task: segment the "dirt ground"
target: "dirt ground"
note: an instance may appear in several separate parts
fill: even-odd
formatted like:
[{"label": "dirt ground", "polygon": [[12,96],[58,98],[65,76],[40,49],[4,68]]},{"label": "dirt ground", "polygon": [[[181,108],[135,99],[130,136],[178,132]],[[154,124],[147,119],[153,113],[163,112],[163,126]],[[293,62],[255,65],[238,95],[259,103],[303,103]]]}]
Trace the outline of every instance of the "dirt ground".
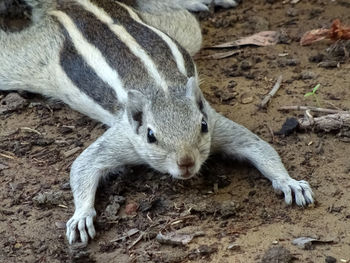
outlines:
[{"label": "dirt ground", "polygon": [[[177,181],[144,167],[138,167],[121,176],[111,176],[98,191],[96,204],[97,212],[96,225],[98,236],[84,249],[70,248],[65,238],[65,223],[74,212],[72,196],[69,187],[69,170],[74,158],[105,131],[105,127],[57,102],[52,102],[32,94],[21,94],[24,100],[12,110],[0,112],[0,262],[238,262],[333,262],[331,256],[339,262],[350,262],[350,164],[349,131],[328,132],[297,131],[288,136],[273,136],[271,131],[278,131],[288,117],[303,117],[304,111],[278,111],[281,106],[292,105],[320,106],[326,108],[350,109],[350,66],[348,55],[350,44],[339,42],[336,55],[326,50],[333,45],[328,41],[322,41],[309,46],[300,47],[299,40],[305,31],[316,28],[329,27],[334,18],[340,18],[344,24],[350,25],[350,3],[345,0],[323,0],[301,1],[293,6],[286,1],[249,0],[234,9],[212,11],[201,18],[205,46],[222,43],[265,30],[282,30],[286,36],[280,44],[268,47],[244,47],[239,54],[219,60],[206,57],[210,54],[227,50],[203,50],[196,58],[205,96],[219,112],[248,128],[272,144],[279,153],[292,177],[309,181],[315,193],[316,205],[304,209],[285,205],[282,197],[273,192],[270,182],[249,165],[219,158],[211,159],[198,177],[188,181]],[[190,234],[201,232],[187,245],[177,246],[159,243],[155,237],[161,230],[163,234],[174,231]],[[259,110],[257,105],[270,90],[279,75],[283,76],[282,87],[264,110]],[[291,243],[297,237],[309,237],[332,242],[314,244],[303,250]],[[285,251],[281,258],[269,259],[264,255],[269,248]],[[320,84],[317,94],[318,102],[312,97],[304,97],[316,84]],[[8,106],[7,93],[2,92],[0,109]],[[336,61],[335,67],[323,68],[321,61]]]}]

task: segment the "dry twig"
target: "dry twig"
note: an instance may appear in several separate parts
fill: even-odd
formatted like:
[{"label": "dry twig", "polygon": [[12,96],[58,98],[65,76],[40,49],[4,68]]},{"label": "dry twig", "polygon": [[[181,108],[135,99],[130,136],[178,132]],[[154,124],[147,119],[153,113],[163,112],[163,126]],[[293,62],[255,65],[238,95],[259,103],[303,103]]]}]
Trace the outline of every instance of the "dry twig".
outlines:
[{"label": "dry twig", "polygon": [[21,127],[20,130],[26,132],[30,132],[38,134],[40,136],[42,136],[42,134],[38,131],[34,129],[27,127]]},{"label": "dry twig", "polygon": [[280,75],[277,80],[273,88],[266,96],[262,101],[260,105],[260,108],[265,108],[270,99],[274,96],[279,89],[281,85],[282,81],[282,75]]},{"label": "dry twig", "polygon": [[305,117],[298,120],[299,124],[300,127],[306,129],[311,129],[311,128],[328,132],[334,130],[338,130],[344,128],[350,128],[350,113],[341,113],[331,114],[319,117],[313,117],[310,113],[310,111],[306,111],[306,115]]},{"label": "dry twig", "polygon": [[135,246],[135,245],[141,241],[144,236],[144,233],[141,233],[137,239],[128,247],[129,250]]},{"label": "dry twig", "polygon": [[113,242],[117,242],[128,238],[140,232],[138,229],[134,228],[132,229],[131,229],[124,235],[115,239],[109,241],[112,243]]},{"label": "dry twig", "polygon": [[17,157],[11,152],[6,151],[2,150],[0,150],[0,157],[4,157],[3,158],[14,160],[12,159],[17,159]]},{"label": "dry twig", "polygon": [[64,157],[67,158],[73,155],[81,150],[81,147],[76,147],[63,153]]},{"label": "dry twig", "polygon": [[175,232],[169,232],[164,234],[161,232],[158,233],[156,237],[156,239],[159,243],[163,244],[178,245],[186,245],[191,242],[193,238],[201,236],[203,236],[206,234],[202,231],[199,231],[191,234],[187,234]]},{"label": "dry twig", "polygon": [[12,157],[12,156],[0,153],[0,157],[6,158],[9,159],[15,159],[15,157]]},{"label": "dry twig", "polygon": [[182,222],[186,220],[191,219],[197,218],[197,216],[191,215],[186,215],[188,216],[184,216],[179,218],[174,219],[169,222],[163,227],[161,231],[162,231],[174,225]]},{"label": "dry twig", "polygon": [[303,111],[309,110],[314,112],[318,112],[334,114],[338,113],[345,114],[350,113],[350,111],[346,111],[340,110],[323,108],[308,106],[282,106],[284,107],[280,107],[279,110],[284,111],[292,110]]},{"label": "dry twig", "polygon": [[271,127],[267,124],[266,125],[270,133],[272,141],[273,144],[275,140],[275,138],[274,133]]},{"label": "dry twig", "polygon": [[[231,50],[231,51],[215,53],[207,56],[202,57],[202,59],[222,59],[233,56],[234,55],[241,53],[241,50]],[[201,59],[201,57],[198,58]]]}]

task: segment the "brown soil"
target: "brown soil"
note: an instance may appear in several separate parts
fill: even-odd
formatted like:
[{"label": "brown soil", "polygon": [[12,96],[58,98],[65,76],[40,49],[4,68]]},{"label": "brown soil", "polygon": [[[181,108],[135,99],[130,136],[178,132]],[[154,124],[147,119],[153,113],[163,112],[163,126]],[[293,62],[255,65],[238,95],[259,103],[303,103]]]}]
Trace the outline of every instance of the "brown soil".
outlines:
[{"label": "brown soil", "polygon": [[[0,115],[0,262],[255,262],[273,262],[265,252],[271,248],[281,249],[287,255],[282,262],[289,262],[292,254],[295,262],[325,262],[326,256],[332,256],[339,262],[350,259],[350,163],[349,132],[315,133],[311,131],[296,132],[286,137],[272,136],[270,130],[278,131],[287,117],[303,116],[303,112],[279,112],[278,108],[285,105],[304,105],[317,106],[313,98],[303,98],[317,83],[321,83],[317,95],[321,107],[350,109],[350,65],[343,48],[336,55],[327,55],[326,49],[333,44],[325,40],[303,48],[297,43],[304,31],[330,25],[333,19],[340,18],[344,24],[350,25],[350,4],[346,1],[300,1],[297,5],[285,4],[280,1],[244,1],[237,9],[213,11],[202,19],[205,46],[221,43],[264,30],[283,30],[288,35],[283,44],[267,47],[245,47],[239,55],[220,60],[205,59],[206,55],[214,53],[218,50],[203,50],[197,60],[204,93],[213,106],[224,115],[247,127],[272,144],[280,154],[292,177],[309,181],[314,191],[317,202],[313,207],[302,209],[295,206],[286,207],[281,196],[274,194],[271,184],[252,167],[229,160],[212,159],[201,175],[191,181],[178,181],[144,168],[131,169],[125,176],[115,176],[106,181],[97,196],[97,236],[82,253],[66,244],[64,224],[74,212],[71,192],[68,186],[70,165],[79,153],[103,133],[106,128],[57,102],[52,102],[31,94],[22,94],[30,104]],[[154,237],[162,229],[180,229],[189,233],[203,231],[205,235],[194,238],[187,246],[174,246],[158,243]],[[281,88],[265,110],[258,110],[257,105],[269,91],[280,74],[284,75]],[[303,236],[310,236],[334,242],[314,245],[308,251],[292,245],[292,240]],[[321,59],[339,61],[338,67],[323,68],[318,65]],[[134,236],[115,241],[133,228],[140,230]],[[119,215],[115,216],[109,211],[118,211],[120,205]],[[8,94],[0,92],[0,99]]]}]

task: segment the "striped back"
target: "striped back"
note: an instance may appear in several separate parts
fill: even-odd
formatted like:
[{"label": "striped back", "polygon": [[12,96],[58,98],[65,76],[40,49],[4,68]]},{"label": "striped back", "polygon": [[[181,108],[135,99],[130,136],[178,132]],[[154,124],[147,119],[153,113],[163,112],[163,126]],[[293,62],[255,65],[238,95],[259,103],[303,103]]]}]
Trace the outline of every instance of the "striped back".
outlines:
[{"label": "striped back", "polygon": [[121,3],[110,0],[95,0],[91,2],[87,0],[80,0],[70,1],[60,0],[56,10],[51,11],[51,15],[60,23],[65,36],[65,41],[60,54],[60,64],[65,73],[76,87],[91,98],[105,109],[114,113],[120,104],[125,104],[128,90],[135,89],[146,95],[161,91],[167,94],[172,87],[185,86],[188,78],[194,76],[195,72],[193,61],[187,52],[166,34],[157,29],[145,24],[133,9]]}]

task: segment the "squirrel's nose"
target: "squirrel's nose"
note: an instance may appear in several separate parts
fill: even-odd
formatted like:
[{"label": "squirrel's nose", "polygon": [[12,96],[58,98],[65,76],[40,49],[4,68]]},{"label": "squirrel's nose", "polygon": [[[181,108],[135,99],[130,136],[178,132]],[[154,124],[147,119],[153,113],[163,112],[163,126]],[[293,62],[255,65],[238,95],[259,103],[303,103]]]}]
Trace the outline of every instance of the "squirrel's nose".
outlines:
[{"label": "squirrel's nose", "polygon": [[187,169],[193,167],[195,163],[194,164],[194,160],[193,158],[189,156],[187,156],[180,158],[177,162],[177,164],[180,168],[185,169]]}]

